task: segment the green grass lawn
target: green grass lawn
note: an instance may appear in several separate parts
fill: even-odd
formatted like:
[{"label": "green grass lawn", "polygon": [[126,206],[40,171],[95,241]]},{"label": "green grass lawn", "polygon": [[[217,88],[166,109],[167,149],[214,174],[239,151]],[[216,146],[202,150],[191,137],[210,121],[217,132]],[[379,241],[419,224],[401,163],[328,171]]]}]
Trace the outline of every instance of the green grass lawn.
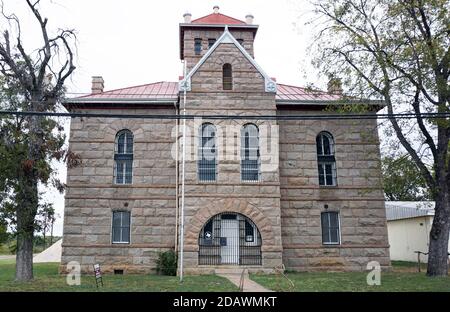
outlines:
[{"label": "green grass lawn", "polygon": [[35,279],[32,282],[20,283],[14,281],[15,267],[15,260],[0,260],[0,291],[83,291],[87,292],[92,291],[135,291],[158,292],[177,292],[186,291],[190,292],[199,291],[209,292],[216,291],[238,291],[237,287],[227,280],[221,277],[213,275],[191,276],[185,276],[183,283],[179,283],[179,277],[154,275],[103,275],[104,287],[97,289],[94,276],[81,276],[81,286],[69,286],[66,282],[66,277],[58,274],[58,263],[43,263],[34,265],[34,275]]},{"label": "green grass lawn", "polygon": [[[0,261],[0,291],[142,291],[169,292],[189,291],[203,291],[207,292],[218,291],[238,291],[237,287],[225,279],[215,275],[185,276],[184,282],[180,283],[178,277],[174,277],[154,275],[103,275],[104,287],[97,289],[95,285],[95,277],[82,275],[80,286],[69,286],[66,282],[66,277],[58,274],[58,263],[43,263],[34,265],[35,278],[32,282],[20,283],[14,281],[15,263],[14,259]],[[381,272],[381,286],[368,286],[366,282],[366,272],[342,272],[337,273],[325,272],[303,273],[287,273],[288,278],[293,281],[295,287],[291,289],[288,281],[278,275],[251,274],[251,279],[265,287],[277,291],[311,291],[315,292],[326,291],[443,291],[450,292],[450,277],[444,278],[429,278],[425,276],[425,270],[418,274],[414,263],[393,262],[393,272]]]},{"label": "green grass lawn", "polygon": [[367,273],[363,272],[335,272],[287,273],[286,275],[294,284],[293,289],[290,284],[284,277],[275,275],[251,274],[250,278],[265,287],[277,291],[297,291],[326,292],[346,291],[355,292],[368,292],[372,291],[391,292],[426,292],[430,291],[443,292],[450,292],[450,277],[437,278],[430,278],[425,275],[426,269],[426,265],[422,266],[423,270],[420,274],[416,270],[418,264],[407,262],[393,262],[393,272],[381,272],[381,285],[368,286],[366,281]]}]

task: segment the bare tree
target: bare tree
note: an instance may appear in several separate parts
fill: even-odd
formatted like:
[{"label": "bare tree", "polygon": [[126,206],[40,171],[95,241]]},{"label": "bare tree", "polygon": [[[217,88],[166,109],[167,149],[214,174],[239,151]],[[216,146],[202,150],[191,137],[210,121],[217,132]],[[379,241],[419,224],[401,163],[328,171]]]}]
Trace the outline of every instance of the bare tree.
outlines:
[{"label": "bare tree", "polygon": [[[0,209],[9,209],[9,216],[15,223],[17,236],[16,279],[20,281],[33,279],[32,255],[33,247],[33,238],[39,206],[38,184],[51,182],[62,191],[63,185],[56,179],[51,179],[53,171],[51,161],[70,157],[70,152],[63,150],[64,138],[63,127],[56,120],[41,116],[30,115],[25,117],[3,116],[0,122],[0,128],[3,133],[0,143],[0,152],[4,154],[2,159],[4,168],[1,185],[3,194],[9,194],[10,198],[0,197]],[[56,111],[65,92],[64,84],[74,71],[74,50],[76,39],[74,30],[60,28],[53,37],[47,28],[48,19],[42,16],[40,10],[40,0],[31,1],[27,0],[26,4],[33,14],[36,25],[40,32],[42,45],[36,50],[27,53],[23,40],[19,18],[14,14],[5,14],[3,2],[1,4],[1,17],[5,20],[1,26],[2,36],[0,40],[0,65],[2,101],[2,109],[6,108],[34,112],[49,112]]]},{"label": "bare tree", "polygon": [[[316,60],[316,65],[329,75],[342,75],[351,95],[384,100],[388,114],[403,111],[417,113],[416,119],[404,121],[392,116],[390,120],[394,132],[402,147],[410,156],[426,183],[436,204],[434,220],[431,231],[427,275],[432,276],[448,275],[447,258],[450,223],[450,157],[449,153],[450,119],[446,117],[435,119],[426,119],[421,116],[423,112],[450,113],[449,61],[450,62],[449,0],[326,0],[314,2],[319,32],[316,43],[319,54]],[[424,160],[426,155],[430,155],[431,163]],[[412,140],[411,133],[417,134]]]}]

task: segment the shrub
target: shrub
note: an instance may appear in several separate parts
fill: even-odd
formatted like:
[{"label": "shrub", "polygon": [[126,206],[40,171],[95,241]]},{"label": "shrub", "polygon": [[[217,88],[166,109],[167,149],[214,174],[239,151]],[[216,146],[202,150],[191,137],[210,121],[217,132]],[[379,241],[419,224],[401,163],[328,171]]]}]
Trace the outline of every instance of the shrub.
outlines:
[{"label": "shrub", "polygon": [[167,250],[169,251],[161,252],[158,254],[158,258],[156,262],[157,266],[156,269],[159,275],[160,274],[172,276],[175,276],[177,271],[177,256],[174,250]]}]

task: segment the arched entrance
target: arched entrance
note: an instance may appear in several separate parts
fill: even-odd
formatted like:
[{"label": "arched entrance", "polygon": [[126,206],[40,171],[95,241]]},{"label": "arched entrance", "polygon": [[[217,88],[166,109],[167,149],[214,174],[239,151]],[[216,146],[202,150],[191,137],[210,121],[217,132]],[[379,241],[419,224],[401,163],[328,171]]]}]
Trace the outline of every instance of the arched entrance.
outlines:
[{"label": "arched entrance", "polygon": [[199,245],[199,265],[262,265],[261,248],[262,242],[260,233],[257,227],[252,220],[243,215],[238,213],[227,212],[215,215],[206,222],[200,232],[198,241]]}]

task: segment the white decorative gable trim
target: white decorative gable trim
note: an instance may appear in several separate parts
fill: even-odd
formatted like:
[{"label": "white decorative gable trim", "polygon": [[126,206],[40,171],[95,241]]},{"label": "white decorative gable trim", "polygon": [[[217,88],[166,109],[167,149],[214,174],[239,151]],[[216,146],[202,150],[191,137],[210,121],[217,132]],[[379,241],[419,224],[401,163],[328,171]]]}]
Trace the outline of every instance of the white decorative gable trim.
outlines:
[{"label": "white decorative gable trim", "polygon": [[200,67],[205,62],[218,46],[222,43],[231,43],[235,45],[248,60],[257,70],[264,78],[265,84],[265,92],[275,93],[277,89],[276,82],[269,77],[256,62],[252,57],[245,49],[232,35],[229,31],[227,26],[225,26],[225,31],[214,44],[193,68],[179,83],[179,91],[191,91],[191,78]]}]

